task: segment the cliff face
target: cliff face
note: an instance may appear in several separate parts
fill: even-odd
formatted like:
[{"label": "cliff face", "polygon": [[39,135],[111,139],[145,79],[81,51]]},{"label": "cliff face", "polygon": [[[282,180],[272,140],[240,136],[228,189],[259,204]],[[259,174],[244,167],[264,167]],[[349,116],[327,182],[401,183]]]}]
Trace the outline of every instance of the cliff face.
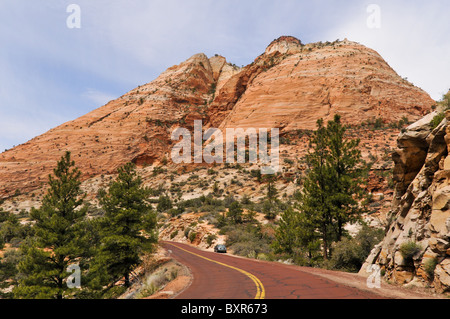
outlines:
[{"label": "cliff face", "polygon": [[40,188],[46,181],[57,161],[67,150],[71,151],[76,164],[83,171],[85,179],[114,172],[119,166],[131,161],[139,165],[157,164],[164,158],[170,160],[170,151],[174,142],[170,140],[171,133],[177,126],[192,129],[194,120],[203,119],[204,127],[231,128],[280,128],[282,133],[303,129],[314,129],[318,118],[329,120],[336,114],[341,114],[344,122],[354,125],[381,117],[385,123],[396,123],[405,116],[410,120],[417,120],[425,114],[435,102],[424,92],[398,76],[381,57],[378,53],[359,44],[345,40],[331,43],[303,44],[293,37],[281,37],[270,44],[264,53],[257,57],[253,63],[242,68],[229,64],[221,55],[208,58],[203,54],[197,54],[179,65],[171,67],[152,82],[137,88],[117,99],[75,120],[68,122],[0,155],[0,198],[10,197],[18,190],[24,193]]},{"label": "cliff face", "polygon": [[[213,123],[225,127],[281,127],[284,132],[299,129],[315,129],[317,118],[331,120],[335,114],[341,114],[347,124],[357,124],[372,118],[382,118],[388,123],[396,122],[405,116],[417,119],[428,111],[433,102],[427,94],[400,78],[376,52],[356,43],[347,41],[324,44],[313,44],[303,45],[284,39],[271,43],[265,53],[230,80],[240,85],[234,90],[234,97],[224,110],[224,100],[219,97],[211,109]],[[215,108],[219,109],[218,115]]]},{"label": "cliff face", "polygon": [[412,283],[425,286],[430,285],[440,292],[450,292],[450,284],[450,161],[449,152],[450,148],[450,112],[446,111],[446,118],[433,130],[431,123],[437,112],[431,113],[411,126],[399,136],[398,147],[393,156],[395,164],[394,177],[396,183],[390,221],[386,236],[382,243],[375,247],[360,272],[364,274],[368,265],[379,264],[384,271],[386,278],[401,284]]},{"label": "cliff face", "polygon": [[211,65],[210,61],[204,54],[197,54],[179,65],[171,67],[151,83],[141,86],[97,109],[77,119],[64,124],[15,148],[0,154],[0,198],[10,196],[18,189],[23,193],[40,187],[54,167],[57,160],[68,150],[72,152],[73,159],[84,174],[84,178],[111,173],[118,167],[130,161],[139,165],[150,164],[163,158],[169,147],[172,128],[192,124],[193,119],[206,117],[205,105],[210,95],[210,87],[215,81],[214,75],[219,71],[216,64]]}]

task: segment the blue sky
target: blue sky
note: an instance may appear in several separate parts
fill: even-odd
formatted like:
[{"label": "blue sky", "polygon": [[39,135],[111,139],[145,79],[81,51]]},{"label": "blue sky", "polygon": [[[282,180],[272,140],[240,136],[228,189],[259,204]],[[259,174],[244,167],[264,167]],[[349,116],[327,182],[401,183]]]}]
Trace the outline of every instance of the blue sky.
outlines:
[{"label": "blue sky", "polygon": [[[448,20],[449,0],[409,1],[367,1],[355,0],[345,1],[257,0],[133,0],[0,0],[0,151],[22,143],[65,122],[76,118],[118,97],[139,85],[150,82],[166,69],[185,60],[194,54],[201,52],[211,56],[217,53],[226,57],[228,61],[241,66],[252,62],[272,40],[282,35],[292,35],[306,43],[347,38],[377,50],[398,73],[426,91],[437,100],[450,89],[450,24]],[[67,20],[71,14],[66,11],[69,4],[77,4],[81,10],[80,16],[81,28],[67,28]],[[374,29],[366,22],[375,15],[378,23]],[[371,4],[376,4],[377,12],[369,10]]]}]

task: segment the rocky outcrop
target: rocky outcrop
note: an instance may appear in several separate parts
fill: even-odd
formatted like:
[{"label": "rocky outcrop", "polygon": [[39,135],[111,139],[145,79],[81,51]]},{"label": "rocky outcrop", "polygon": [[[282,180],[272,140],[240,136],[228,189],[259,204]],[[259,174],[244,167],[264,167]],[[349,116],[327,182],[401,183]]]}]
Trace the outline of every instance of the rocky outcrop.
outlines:
[{"label": "rocky outcrop", "polygon": [[399,77],[376,52],[359,44],[345,40],[325,43],[302,44],[300,40],[290,37],[281,37],[272,42],[254,62],[242,68],[228,63],[224,57],[216,56],[209,58],[203,54],[197,54],[180,64],[168,69],[152,82],[142,85],[119,98],[77,119],[61,125],[19,146],[0,154],[0,199],[42,188],[57,161],[66,151],[71,151],[76,164],[84,174],[83,179],[114,173],[117,167],[131,161],[140,166],[159,164],[163,159],[170,160],[170,152],[173,142],[169,137],[176,126],[192,129],[194,120],[203,119],[205,129],[209,127],[226,128],[280,128],[282,133],[314,129],[318,119],[331,120],[335,114],[341,114],[344,122],[357,126],[364,122],[380,118],[385,124],[396,123],[405,116],[411,121],[418,119],[428,112],[435,102],[425,92]]},{"label": "rocky outcrop", "polygon": [[217,100],[213,104],[210,112],[211,122],[223,128],[261,128],[279,127],[283,133],[299,129],[315,129],[317,119],[322,118],[326,121],[333,119],[335,114],[342,114],[343,121],[351,125],[358,125],[367,120],[379,118],[386,123],[395,123],[405,117],[412,121],[417,120],[430,111],[430,107],[435,103],[426,93],[399,77],[377,52],[354,42],[346,41],[338,41],[331,43],[319,43],[303,45],[289,37],[283,37],[273,42],[261,56],[230,79],[230,85],[223,88],[224,92],[218,92]]},{"label": "rocky outcrop", "polygon": [[212,250],[216,244],[225,244],[225,236],[219,234],[219,230],[204,220],[201,220],[204,214],[200,213],[187,213],[177,217],[171,218],[164,228],[160,229],[159,240],[164,241],[174,241],[184,243],[188,243],[207,250]]},{"label": "rocky outcrop", "polygon": [[450,143],[450,112],[447,111],[445,119],[434,129],[431,124],[438,112],[433,112],[411,126],[399,136],[398,147],[393,156],[395,162],[394,177],[396,185],[390,220],[386,235],[382,243],[376,246],[360,271],[361,274],[366,274],[367,265],[379,264],[387,279],[402,284],[413,283],[425,286],[431,285],[439,292],[450,292],[450,161],[449,151]]},{"label": "rocky outcrop", "polygon": [[73,159],[84,174],[84,179],[114,172],[120,166],[128,162],[133,162],[141,166],[157,163],[166,157],[171,144],[170,135],[174,127],[185,126],[192,126],[193,120],[206,118],[206,105],[211,96],[211,87],[221,72],[221,68],[228,64],[211,61],[203,54],[197,54],[180,64],[170,68],[149,84],[140,86],[117,99],[77,119],[70,121],[0,155],[0,198],[12,196],[18,191],[25,193],[39,188],[45,184],[57,161],[67,150],[71,151]]}]

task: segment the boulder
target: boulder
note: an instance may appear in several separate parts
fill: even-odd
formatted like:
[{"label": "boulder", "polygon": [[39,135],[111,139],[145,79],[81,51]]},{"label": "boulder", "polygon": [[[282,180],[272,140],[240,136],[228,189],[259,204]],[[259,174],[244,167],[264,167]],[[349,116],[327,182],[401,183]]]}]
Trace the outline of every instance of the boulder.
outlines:
[{"label": "boulder", "polygon": [[450,258],[446,258],[446,259],[436,266],[436,268],[434,274],[434,282],[436,289],[440,292],[450,292]]}]

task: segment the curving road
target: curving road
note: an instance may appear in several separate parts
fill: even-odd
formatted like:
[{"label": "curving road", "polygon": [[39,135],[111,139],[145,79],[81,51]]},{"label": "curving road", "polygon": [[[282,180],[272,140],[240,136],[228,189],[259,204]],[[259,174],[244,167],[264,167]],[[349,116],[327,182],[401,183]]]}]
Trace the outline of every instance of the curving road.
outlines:
[{"label": "curving road", "polygon": [[261,261],[237,257],[226,254],[221,254],[200,250],[185,244],[164,241],[163,246],[170,251],[173,258],[190,268],[193,278],[191,285],[176,297],[180,299],[381,299],[381,295],[336,283],[330,280],[302,271],[300,267],[278,263]]}]

